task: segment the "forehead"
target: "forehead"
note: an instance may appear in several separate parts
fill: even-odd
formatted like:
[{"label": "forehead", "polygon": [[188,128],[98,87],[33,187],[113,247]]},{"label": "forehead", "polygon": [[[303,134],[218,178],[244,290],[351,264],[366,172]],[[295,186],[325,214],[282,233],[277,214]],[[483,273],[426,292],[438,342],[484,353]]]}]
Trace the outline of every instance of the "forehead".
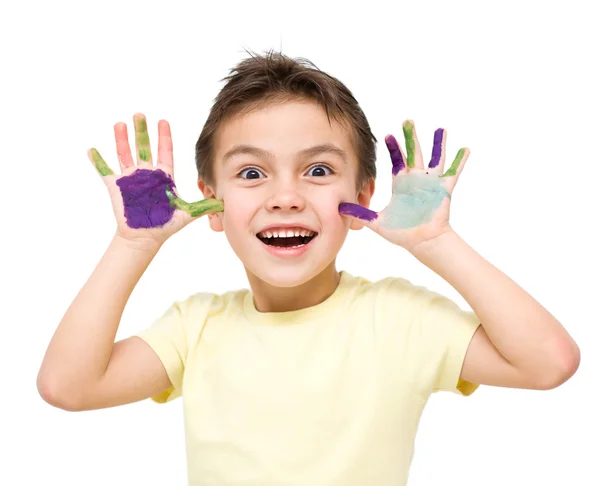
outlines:
[{"label": "forehead", "polygon": [[226,154],[238,145],[248,145],[253,146],[281,157],[292,157],[318,145],[329,145],[347,153],[347,163],[356,163],[356,157],[350,130],[332,117],[330,123],[323,108],[314,102],[306,101],[288,101],[283,103],[272,104],[232,118],[222,123],[215,135],[215,159],[220,166]]}]

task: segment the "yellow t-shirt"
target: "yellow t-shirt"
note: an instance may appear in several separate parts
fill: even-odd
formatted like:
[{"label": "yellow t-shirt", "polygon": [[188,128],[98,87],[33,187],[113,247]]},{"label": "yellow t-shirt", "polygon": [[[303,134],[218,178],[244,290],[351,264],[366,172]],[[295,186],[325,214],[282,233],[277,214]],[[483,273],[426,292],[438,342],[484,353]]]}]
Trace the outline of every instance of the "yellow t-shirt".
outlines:
[{"label": "yellow t-shirt", "polygon": [[183,397],[189,485],[300,486],[404,485],[407,480],[419,418],[431,393],[441,389],[469,396],[479,385],[459,380],[464,356],[479,322],[474,312],[461,310],[452,300],[401,278],[388,278],[375,282],[342,271],[339,286],[328,299],[312,307],[289,312],[261,313],[255,309],[252,293],[245,289],[222,294],[198,293],[175,303],[151,326],[138,334],[157,352],[174,387],[151,399],[160,403]]}]

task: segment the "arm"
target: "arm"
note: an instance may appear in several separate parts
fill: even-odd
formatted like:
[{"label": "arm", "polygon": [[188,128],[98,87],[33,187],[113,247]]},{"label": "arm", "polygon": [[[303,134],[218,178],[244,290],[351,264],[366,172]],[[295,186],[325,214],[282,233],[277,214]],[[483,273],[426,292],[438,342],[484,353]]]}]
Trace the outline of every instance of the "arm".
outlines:
[{"label": "arm", "polygon": [[135,286],[161,246],[155,244],[137,245],[115,235],[103,257],[63,317],[48,347],[37,378],[37,386],[40,394],[45,401],[55,406],[68,410],[78,410],[107,407],[144,399],[166,389],[171,386],[165,370],[157,356],[145,342],[135,336],[114,344],[115,337],[124,308]]},{"label": "arm", "polygon": [[189,204],[178,197],[173,177],[173,159],[171,134],[168,122],[161,120],[158,125],[158,163],[153,165],[145,115],[137,113],[134,117],[137,166],[134,162],[128,142],[127,127],[124,123],[117,123],[114,128],[121,175],[116,175],[96,149],[89,149],[88,156],[108,189],[117,222],[117,232],[100,262],[65,314],[49,345],[37,378],[37,386],[40,394],[48,403],[67,410],[80,410],[108,407],[132,402],[153,396],[171,387],[170,380],[159,358],[146,342],[135,336],[114,344],[115,335],[125,306],[136,284],[164,242],[173,234],[204,214],[224,211],[223,202],[211,198]]},{"label": "arm", "polygon": [[513,281],[479,255],[454,232],[449,224],[450,202],[453,191],[470,153],[468,147],[461,148],[448,169],[444,173],[446,130],[441,127],[435,131],[431,161],[426,167],[412,119],[402,123],[409,157],[405,156],[395,137],[390,135],[385,138],[392,161],[393,188],[391,201],[385,209],[378,213],[367,208],[372,191],[363,190],[357,204],[353,202],[344,202],[339,205],[339,212],[361,222],[391,242],[408,250],[420,261],[446,280],[461,294],[481,320],[481,324],[474,334],[466,354],[460,378],[471,383],[520,388],[550,389],[560,385],[572,376],[579,366],[580,349],[559,322],[541,305]]},{"label": "arm", "polygon": [[481,325],[475,333],[467,352],[460,379],[474,383],[518,388],[547,389],[555,388],[570,378],[579,367],[580,355],[578,346],[564,328],[547,310],[511,279],[481,256],[454,232],[450,231],[432,240],[424,242],[410,251],[415,257],[446,280],[461,294],[481,320]]}]

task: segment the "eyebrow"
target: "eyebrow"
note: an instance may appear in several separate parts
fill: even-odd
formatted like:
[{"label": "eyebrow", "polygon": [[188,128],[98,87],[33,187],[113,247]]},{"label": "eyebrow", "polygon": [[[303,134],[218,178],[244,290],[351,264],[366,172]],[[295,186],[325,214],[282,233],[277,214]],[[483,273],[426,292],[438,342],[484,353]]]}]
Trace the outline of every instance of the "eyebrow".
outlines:
[{"label": "eyebrow", "polygon": [[[329,143],[325,143],[299,151],[298,155],[305,158],[309,158],[326,153],[338,156],[347,164],[347,153],[339,147]],[[251,155],[259,158],[274,159],[274,155],[272,153],[260,148],[250,145],[243,144],[232,147],[223,157],[223,163],[225,163],[232,157],[236,155],[243,154]]]}]

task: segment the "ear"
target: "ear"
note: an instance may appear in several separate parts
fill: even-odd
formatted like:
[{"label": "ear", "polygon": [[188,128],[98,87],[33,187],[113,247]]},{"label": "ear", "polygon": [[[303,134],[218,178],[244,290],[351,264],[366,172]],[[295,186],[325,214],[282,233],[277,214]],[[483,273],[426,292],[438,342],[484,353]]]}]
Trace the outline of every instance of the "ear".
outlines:
[{"label": "ear", "polygon": [[[208,215],[209,222],[210,228],[214,231],[219,232],[223,232],[222,217],[222,213],[214,213]],[[205,198],[216,198],[216,194],[212,187],[208,186],[202,179],[198,179],[198,186],[204,197]]]},{"label": "ear", "polygon": [[[375,179],[370,179],[364,183],[362,187],[357,196],[357,204],[369,209],[370,202],[374,192],[375,186]],[[356,230],[362,229],[365,225],[355,218],[352,218],[352,222],[350,228]]]}]

